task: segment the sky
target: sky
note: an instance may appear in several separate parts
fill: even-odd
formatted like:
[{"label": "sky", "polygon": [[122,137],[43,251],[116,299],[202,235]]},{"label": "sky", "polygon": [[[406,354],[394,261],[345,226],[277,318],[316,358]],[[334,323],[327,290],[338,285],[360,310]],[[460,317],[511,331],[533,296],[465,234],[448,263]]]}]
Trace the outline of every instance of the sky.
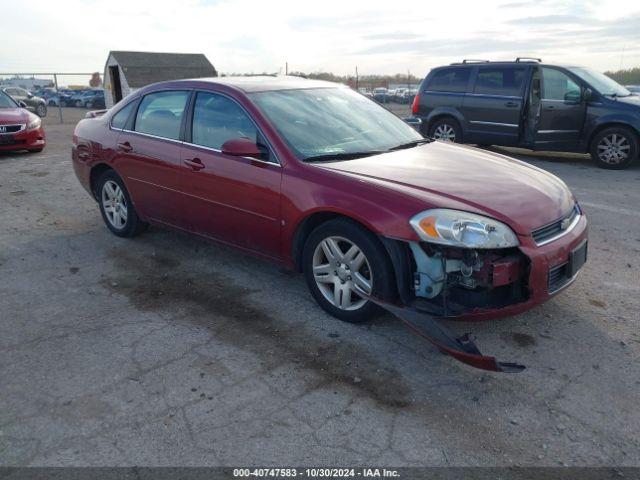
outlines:
[{"label": "sky", "polygon": [[286,61],[290,71],[353,74],[357,65],[360,74],[383,74],[406,73],[423,76],[433,67],[469,58],[500,60],[524,56],[541,57],[545,62],[587,65],[601,71],[640,66],[640,0],[503,0],[398,2],[373,0],[282,0],[107,0],[0,0],[0,31],[5,40],[0,51],[0,72],[102,72],[109,50],[127,50],[204,53],[220,73],[284,73]]}]

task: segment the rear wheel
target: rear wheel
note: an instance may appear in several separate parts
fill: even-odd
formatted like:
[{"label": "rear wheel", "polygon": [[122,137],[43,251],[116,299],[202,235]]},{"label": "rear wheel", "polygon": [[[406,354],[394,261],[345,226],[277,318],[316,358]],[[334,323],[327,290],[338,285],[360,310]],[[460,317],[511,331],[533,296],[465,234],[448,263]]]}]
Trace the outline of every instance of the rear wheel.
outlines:
[{"label": "rear wheel", "polygon": [[592,158],[600,168],[609,169],[626,169],[630,164],[638,155],[638,138],[636,134],[628,128],[622,127],[611,127],[603,130],[596,135],[592,140],[590,153]]},{"label": "rear wheel", "polygon": [[121,179],[114,170],[108,170],[102,174],[97,183],[98,200],[100,209],[104,222],[111,232],[120,237],[132,237],[137,235],[146,229],[148,224],[140,220],[131,201],[129,194]]},{"label": "rear wheel", "polygon": [[39,117],[46,117],[47,111],[47,107],[44,103],[37,105],[35,112]]},{"label": "rear wheel", "polygon": [[392,296],[394,281],[393,269],[384,249],[376,237],[364,228],[347,219],[336,219],[325,223],[316,228],[310,235],[303,250],[303,268],[308,287],[315,299],[322,308],[336,318],[353,323],[366,321],[380,312],[379,307],[363,297],[360,292],[388,301]]},{"label": "rear wheel", "polygon": [[462,134],[461,129],[457,121],[452,118],[447,117],[438,120],[432,124],[429,130],[429,136],[436,139],[458,143],[462,143]]}]

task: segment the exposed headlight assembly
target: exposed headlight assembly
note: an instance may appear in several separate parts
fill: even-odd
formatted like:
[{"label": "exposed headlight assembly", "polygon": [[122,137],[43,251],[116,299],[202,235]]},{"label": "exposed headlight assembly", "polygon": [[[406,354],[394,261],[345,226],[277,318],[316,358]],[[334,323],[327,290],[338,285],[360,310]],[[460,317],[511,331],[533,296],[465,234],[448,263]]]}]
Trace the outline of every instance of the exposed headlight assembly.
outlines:
[{"label": "exposed headlight assembly", "polygon": [[423,241],[444,245],[463,248],[482,249],[505,248],[514,247],[519,245],[517,237],[513,231],[506,225],[494,219],[487,217],[467,212],[447,209],[432,209],[417,214],[409,222]]}]

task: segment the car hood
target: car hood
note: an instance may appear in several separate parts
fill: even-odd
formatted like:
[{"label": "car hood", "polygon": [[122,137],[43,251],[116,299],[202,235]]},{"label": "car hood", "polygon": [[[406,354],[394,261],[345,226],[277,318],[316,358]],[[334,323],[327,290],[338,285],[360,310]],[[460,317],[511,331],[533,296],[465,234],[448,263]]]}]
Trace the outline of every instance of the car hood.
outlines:
[{"label": "car hood", "polygon": [[15,124],[22,124],[27,123],[29,116],[28,112],[22,108],[0,108],[0,125]]},{"label": "car hood", "polygon": [[631,96],[615,98],[615,101],[640,108],[640,96],[636,95],[631,95]]},{"label": "car hood", "polygon": [[572,210],[575,200],[572,194],[564,183],[552,174],[509,157],[473,148],[438,141],[416,147],[353,160],[321,163],[317,166],[361,179],[423,200],[424,208],[453,208],[487,215],[507,223],[519,234],[528,235],[533,230],[559,219]]}]

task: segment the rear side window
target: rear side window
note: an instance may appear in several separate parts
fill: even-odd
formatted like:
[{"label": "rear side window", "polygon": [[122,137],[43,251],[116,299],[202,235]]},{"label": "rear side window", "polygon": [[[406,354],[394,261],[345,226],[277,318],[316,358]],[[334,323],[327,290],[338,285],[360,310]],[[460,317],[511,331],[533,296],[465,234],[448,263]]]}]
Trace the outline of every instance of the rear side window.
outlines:
[{"label": "rear side window", "polygon": [[183,91],[165,91],[148,94],[144,97],[140,103],[136,117],[135,126],[135,131],[152,135],[164,138],[178,140],[180,135],[180,130],[182,119],[189,94],[189,92]]},{"label": "rear side window", "polygon": [[465,93],[469,79],[471,70],[468,68],[446,68],[435,72],[429,82],[427,90],[442,92]]},{"label": "rear side window", "polygon": [[511,96],[517,96],[521,93],[525,78],[526,68],[518,67],[484,67],[479,68],[474,89],[474,93],[481,94],[485,94]]},{"label": "rear side window", "polygon": [[112,128],[119,129],[124,129],[124,128],[135,103],[136,102],[131,102],[125,106],[112,117],[111,124]]},{"label": "rear side window", "polygon": [[234,101],[224,96],[212,93],[198,92],[196,99],[193,112],[192,143],[220,150],[225,142],[232,139],[247,138],[253,141],[257,141],[257,131],[255,126],[242,108]]}]

